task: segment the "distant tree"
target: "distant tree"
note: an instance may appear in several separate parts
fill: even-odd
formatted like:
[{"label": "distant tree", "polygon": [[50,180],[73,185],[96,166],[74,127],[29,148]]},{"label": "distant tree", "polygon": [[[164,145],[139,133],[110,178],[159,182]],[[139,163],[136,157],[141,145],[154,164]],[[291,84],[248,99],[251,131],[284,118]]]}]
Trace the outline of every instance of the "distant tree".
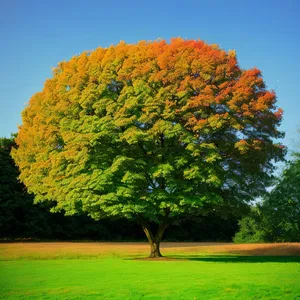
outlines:
[{"label": "distant tree", "polygon": [[234,239],[235,242],[249,242],[260,239],[261,241],[272,242],[293,242],[300,241],[300,155],[296,153],[294,160],[288,162],[283,172],[278,177],[273,188],[270,192],[266,193],[261,204],[257,205],[255,209],[252,210],[250,214],[242,219],[239,224],[240,228]]},{"label": "distant tree", "polygon": [[19,172],[10,154],[12,148],[14,144],[13,138],[0,138],[0,237],[32,237],[43,233],[47,235],[48,226],[43,217],[43,212],[37,213],[40,210],[33,206],[33,196],[28,194],[24,185],[18,181]]},{"label": "distant tree", "polygon": [[10,155],[11,148],[13,143],[13,139],[0,138],[0,231],[2,236],[8,236],[8,232],[17,231],[20,226],[22,226],[18,220],[18,216],[23,219],[22,211],[19,210],[19,203],[23,200],[24,194],[24,185],[20,186],[17,180],[18,172],[13,160]]},{"label": "distant tree", "polygon": [[300,157],[297,153],[294,160],[289,162],[287,166],[278,180],[278,182],[273,190],[268,194],[263,203],[262,208],[262,212],[264,215],[264,223],[267,237],[269,240],[282,241],[300,241]]},{"label": "distant tree", "polygon": [[263,224],[259,209],[257,207],[253,207],[251,212],[250,215],[243,217],[239,222],[239,230],[235,235],[233,239],[234,243],[261,243],[266,241],[265,234],[265,228],[263,228],[262,224]]},{"label": "distant tree", "polygon": [[57,203],[55,210],[62,210],[71,215],[82,211],[96,219],[111,216],[118,216],[136,220],[143,228],[151,247],[150,257],[161,257],[159,246],[166,228],[183,216],[192,215],[225,203],[237,203],[255,198],[264,191],[274,167],[272,161],[282,160],[285,151],[281,145],[273,142],[273,138],[280,138],[284,135],[278,129],[283,111],[276,109],[276,98],[275,93],[267,90],[258,69],[241,70],[237,63],[235,52],[231,50],[227,52],[214,45],[208,45],[201,41],[177,39],[171,41],[141,42],[135,45],[122,42],[117,45],[86,52],[58,65],[52,78],[46,81],[43,91],[34,95],[23,113],[23,124],[20,128],[16,141],[18,146],[13,152],[13,156],[21,172],[20,178],[35,196],[35,201],[40,202],[55,199]]}]

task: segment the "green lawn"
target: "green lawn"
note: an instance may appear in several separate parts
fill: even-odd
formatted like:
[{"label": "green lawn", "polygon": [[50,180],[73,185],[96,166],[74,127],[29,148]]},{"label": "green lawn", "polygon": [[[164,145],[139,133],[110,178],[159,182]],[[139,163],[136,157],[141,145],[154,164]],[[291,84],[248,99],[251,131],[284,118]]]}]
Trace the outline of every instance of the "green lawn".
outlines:
[{"label": "green lawn", "polygon": [[0,262],[0,298],[5,299],[300,299],[300,257],[266,257],[216,256],[205,256],[191,257],[185,254],[185,259],[180,258],[175,260],[163,261],[133,260],[128,257],[85,258],[79,259],[19,260],[4,260]]}]

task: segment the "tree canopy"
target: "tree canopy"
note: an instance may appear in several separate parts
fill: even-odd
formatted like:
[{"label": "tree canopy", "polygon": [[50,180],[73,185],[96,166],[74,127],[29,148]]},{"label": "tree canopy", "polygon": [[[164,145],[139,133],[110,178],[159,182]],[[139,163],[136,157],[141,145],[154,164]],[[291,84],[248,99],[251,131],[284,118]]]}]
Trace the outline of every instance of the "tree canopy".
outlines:
[{"label": "tree canopy", "polygon": [[[201,211],[207,204],[211,207],[217,203],[246,201],[254,198],[264,191],[271,178],[274,167],[272,162],[282,159],[285,151],[282,145],[272,141],[284,136],[278,129],[283,111],[276,108],[276,94],[267,89],[258,69],[243,70],[238,66],[235,51],[224,51],[216,45],[209,45],[199,40],[185,40],[177,38],[168,43],[164,40],[131,44],[121,42],[117,45],[86,52],[58,64],[53,73],[53,77],[45,82],[44,89],[32,97],[22,116],[23,122],[16,139],[17,147],[12,153],[21,173],[20,178],[35,196],[36,201],[56,200],[56,210],[63,210],[68,214],[84,212],[96,219],[111,216],[121,216],[135,219],[141,223],[150,242],[159,242],[166,227],[180,216]],[[159,224],[158,233],[154,235],[150,223]]]}]

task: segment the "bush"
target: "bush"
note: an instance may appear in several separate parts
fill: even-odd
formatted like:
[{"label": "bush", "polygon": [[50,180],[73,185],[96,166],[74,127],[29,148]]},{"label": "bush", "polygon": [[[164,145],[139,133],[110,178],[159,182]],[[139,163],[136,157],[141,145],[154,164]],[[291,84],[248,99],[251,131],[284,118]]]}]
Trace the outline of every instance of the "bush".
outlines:
[{"label": "bush", "polygon": [[236,233],[233,239],[234,243],[256,243],[265,242],[264,233],[260,228],[260,226],[259,222],[252,217],[246,216],[248,217],[245,217],[239,221],[240,230]]}]

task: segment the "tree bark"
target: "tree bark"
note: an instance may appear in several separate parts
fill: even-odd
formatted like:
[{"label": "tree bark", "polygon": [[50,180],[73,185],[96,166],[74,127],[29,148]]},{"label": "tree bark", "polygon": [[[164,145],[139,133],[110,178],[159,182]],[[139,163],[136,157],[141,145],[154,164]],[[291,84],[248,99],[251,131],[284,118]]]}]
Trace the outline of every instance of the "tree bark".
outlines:
[{"label": "tree bark", "polygon": [[150,253],[149,258],[157,258],[162,257],[162,255],[160,251],[160,243],[163,237],[163,235],[166,229],[169,225],[170,224],[160,224],[158,227],[158,229],[156,235],[153,235],[151,228],[149,223],[143,220],[144,221],[140,222],[149,242],[150,246]]}]

